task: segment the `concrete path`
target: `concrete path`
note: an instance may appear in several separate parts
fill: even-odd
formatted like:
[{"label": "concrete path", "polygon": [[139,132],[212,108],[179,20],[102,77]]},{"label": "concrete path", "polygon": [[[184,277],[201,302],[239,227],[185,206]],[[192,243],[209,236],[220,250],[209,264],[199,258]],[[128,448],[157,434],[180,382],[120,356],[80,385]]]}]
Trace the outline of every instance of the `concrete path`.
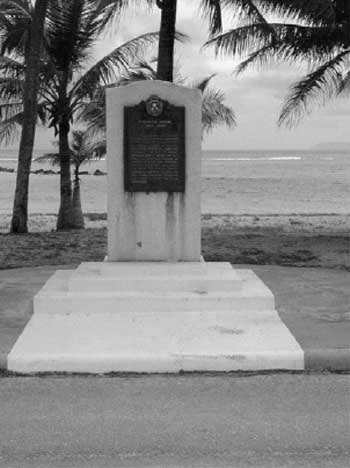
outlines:
[{"label": "concrete path", "polygon": [[125,378],[91,377],[2,378],[0,389],[0,468],[151,468],[345,468],[349,466],[350,454],[349,436],[350,376],[332,374],[239,376],[233,374],[217,376],[149,376]]},{"label": "concrete path", "polygon": [[[276,266],[253,266],[249,265],[274,293],[277,309],[282,319],[301,346],[305,353],[305,369],[310,370],[328,369],[333,370],[350,370],[350,272],[322,269],[280,267]],[[30,317],[32,312],[32,297],[41,287],[56,269],[71,268],[75,266],[61,266],[16,269],[12,270],[0,270],[0,369],[6,369],[7,363],[7,356]]]},{"label": "concrete path", "polygon": [[253,269],[271,290],[275,296],[277,310],[281,318],[298,341],[305,353],[305,368],[311,370],[350,370],[350,272],[340,271],[329,269],[307,268],[293,268],[273,266],[253,266]]}]

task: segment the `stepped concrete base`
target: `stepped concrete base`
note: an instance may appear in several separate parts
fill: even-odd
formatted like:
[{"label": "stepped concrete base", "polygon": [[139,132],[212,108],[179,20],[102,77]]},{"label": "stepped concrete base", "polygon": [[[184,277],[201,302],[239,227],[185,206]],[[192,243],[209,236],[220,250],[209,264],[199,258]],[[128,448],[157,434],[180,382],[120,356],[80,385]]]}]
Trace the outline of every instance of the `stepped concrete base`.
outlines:
[{"label": "stepped concrete base", "polygon": [[27,373],[55,371],[100,373],[113,372],[232,371],[237,370],[289,369],[304,369],[304,352],[279,317],[274,307],[274,296],[255,274],[248,270],[235,270],[227,263],[186,262],[182,263],[133,262],[121,263],[106,263],[84,263],[75,271],[57,271],[34,298],[34,314],[8,356],[8,370]]}]

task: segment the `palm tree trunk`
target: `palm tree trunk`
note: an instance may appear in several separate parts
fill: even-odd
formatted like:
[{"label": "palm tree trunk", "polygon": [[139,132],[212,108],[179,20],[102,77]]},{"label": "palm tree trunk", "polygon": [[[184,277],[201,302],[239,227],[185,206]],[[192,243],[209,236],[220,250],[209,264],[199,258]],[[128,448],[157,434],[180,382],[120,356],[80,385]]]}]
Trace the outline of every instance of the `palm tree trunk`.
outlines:
[{"label": "palm tree trunk", "polygon": [[69,124],[63,118],[59,124],[59,143],[60,165],[60,206],[58,216],[56,230],[68,230],[74,228],[74,220],[72,202],[71,171],[70,173],[70,152],[68,136],[69,134]]},{"label": "palm tree trunk", "polygon": [[76,228],[83,229],[84,229],[84,218],[82,210],[81,197],[80,190],[79,167],[78,163],[75,167],[74,175],[73,196],[73,212],[75,224]]},{"label": "palm tree trunk", "polygon": [[347,0],[345,4],[345,23],[346,31],[347,35],[348,45],[350,44],[350,4],[349,0]]},{"label": "palm tree trunk", "polygon": [[161,20],[159,40],[157,73],[157,79],[172,82],[173,80],[173,72],[174,52],[175,36],[176,14],[177,0],[157,0],[158,7],[161,8]]},{"label": "palm tree trunk", "polygon": [[39,84],[38,79],[44,23],[48,4],[48,0],[36,0],[34,14],[30,30],[30,41],[26,58],[26,67],[25,84],[23,102],[23,118],[21,138],[19,150],[15,193],[11,225],[11,233],[24,233],[28,232],[27,222],[28,220],[28,202],[29,180],[34,142],[36,125],[37,103],[37,96]]}]

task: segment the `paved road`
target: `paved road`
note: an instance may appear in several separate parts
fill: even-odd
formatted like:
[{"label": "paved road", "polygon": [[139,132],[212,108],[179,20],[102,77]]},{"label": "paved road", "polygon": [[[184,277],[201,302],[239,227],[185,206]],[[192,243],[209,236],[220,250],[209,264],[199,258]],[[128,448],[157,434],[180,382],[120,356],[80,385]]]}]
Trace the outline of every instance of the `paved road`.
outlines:
[{"label": "paved road", "polygon": [[0,441],[1,447],[0,466],[8,468],[114,467],[161,467],[300,468],[348,468],[350,460],[350,375],[293,375],[282,374],[253,376],[154,376],[121,378],[85,377],[0,378]]}]

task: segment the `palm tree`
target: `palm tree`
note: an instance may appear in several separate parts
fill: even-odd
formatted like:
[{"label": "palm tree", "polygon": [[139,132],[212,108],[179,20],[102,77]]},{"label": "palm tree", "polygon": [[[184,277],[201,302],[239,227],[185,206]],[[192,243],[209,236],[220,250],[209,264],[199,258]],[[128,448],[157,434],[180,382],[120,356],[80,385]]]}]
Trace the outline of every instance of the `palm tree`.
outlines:
[{"label": "palm tree", "polygon": [[[209,28],[211,38],[222,30],[223,24],[222,17],[224,9],[228,9],[232,17],[232,13],[237,17],[249,23],[257,22],[266,27],[267,23],[261,12],[261,8],[265,8],[266,10],[285,14],[291,12],[297,15],[301,7],[302,3],[308,3],[308,6],[302,6],[304,16],[314,15],[314,5],[323,1],[321,0],[281,0],[200,0],[200,6],[204,15],[209,21]],[[174,36],[176,21],[177,0],[156,0],[156,4],[161,10],[161,20],[159,41],[158,58],[157,79],[168,81],[173,81]],[[326,2],[332,2],[332,0],[326,0]]]},{"label": "palm tree", "polygon": [[[104,139],[100,140],[91,139],[90,133],[82,130],[73,130],[70,143],[70,163],[73,168],[74,177],[73,182],[73,191],[72,202],[75,222],[80,228],[84,228],[84,220],[81,201],[80,186],[80,180],[79,173],[81,165],[90,161],[102,158],[104,156],[106,149],[106,143]],[[47,153],[35,159],[36,162],[50,161],[52,165],[60,165],[60,152],[54,153]]]},{"label": "palm tree", "polygon": [[287,14],[294,21],[287,23],[254,23],[239,27],[218,36],[208,41],[207,45],[211,44],[215,46],[216,52],[237,55],[250,54],[239,66],[236,72],[241,73],[250,66],[267,66],[274,62],[285,61],[294,65],[296,61],[306,62],[309,67],[307,74],[292,86],[283,105],[279,118],[279,124],[294,125],[306,113],[310,113],[315,103],[324,102],[350,89],[350,4],[348,0],[312,0],[312,10],[309,2],[303,2],[296,0],[287,2],[266,0],[271,8],[275,8],[280,4],[289,4],[289,9],[285,8],[277,11]]},{"label": "palm tree", "polygon": [[[223,124],[231,128],[236,125],[236,119],[233,109],[228,106],[224,103],[225,97],[224,92],[208,85],[215,75],[212,75],[197,82],[191,83],[180,76],[179,71],[177,74],[177,82],[183,84],[187,84],[192,87],[198,89],[203,93],[202,106],[202,129],[203,133],[209,133],[215,126]],[[96,93],[93,99],[81,108],[80,119],[87,124],[87,131],[99,141],[105,136],[106,128],[104,88],[100,88]],[[124,86],[136,81],[149,80],[153,80],[157,79],[157,72],[150,63],[140,62],[137,66],[129,70],[115,85],[118,86]]]},{"label": "palm tree", "polygon": [[[174,48],[176,37],[176,22],[177,0],[144,0],[144,3],[150,6],[156,5],[161,11],[161,19],[159,35],[157,79],[173,82],[173,70]],[[221,30],[221,3],[230,3],[230,0],[200,0],[200,4],[203,12],[209,19],[210,29],[211,33],[215,33]],[[103,0],[105,4],[111,5],[113,12],[113,6],[118,11],[119,6],[136,5],[140,3],[138,0]],[[241,3],[243,0],[231,0],[237,3]]]},{"label": "palm tree", "polygon": [[1,55],[15,52],[23,57],[26,66],[23,87],[23,104],[22,129],[19,149],[16,185],[11,226],[11,233],[27,233],[29,178],[35,134],[35,120],[32,116],[37,114],[38,77],[40,62],[44,24],[49,0],[36,0],[35,4],[28,0],[1,0],[0,5],[1,10],[0,17],[1,51]]},{"label": "palm tree", "polygon": [[158,52],[158,60],[157,75],[158,79],[173,82],[173,75],[174,41],[176,18],[177,0],[157,0],[157,5],[161,10],[161,19]]},{"label": "palm tree", "polygon": [[[127,70],[129,61],[139,59],[138,55],[158,38],[158,33],[149,33],[134,39],[116,48],[82,74],[81,70],[94,43],[108,21],[110,12],[108,8],[98,9],[92,0],[64,0],[64,9],[61,2],[51,4],[48,15],[46,33],[46,55],[42,61],[38,111],[41,118],[53,128],[59,140],[60,166],[60,207],[57,222],[57,230],[76,228],[81,227],[74,215],[70,170],[70,159],[69,136],[70,127],[80,107],[92,97],[95,89],[117,79],[119,73]],[[3,75],[0,88],[3,95],[11,96],[10,102],[3,103],[0,107],[3,119],[0,128],[0,138],[8,136],[20,122],[22,98],[20,85],[15,86],[13,81],[18,75],[21,63],[13,60],[7,66],[8,73]]]},{"label": "palm tree", "polygon": [[85,61],[87,54],[91,51],[91,47],[107,24],[110,17],[109,8],[104,5],[100,8],[89,0],[70,0],[65,3],[65,8],[54,8],[53,19],[48,28],[48,54],[55,70],[53,83],[56,89],[55,104],[56,108],[52,108],[50,126],[54,127],[56,132],[59,136],[59,146],[61,170],[60,198],[61,202],[57,222],[57,230],[75,228],[75,219],[72,215],[72,198],[70,174],[70,159],[68,138],[70,126],[76,110],[82,105],[82,101],[91,97],[93,90],[102,83],[107,84],[111,78],[116,76],[114,69],[125,70],[130,59],[137,53],[141,46],[149,45],[156,38],[155,34],[144,35],[128,43],[122,48],[117,48],[89,69],[83,76],[77,77],[76,73]]},{"label": "palm tree", "polygon": [[[151,6],[155,4],[161,11],[161,16],[157,63],[157,79],[173,82],[174,50],[176,24],[177,0],[144,0],[145,3]],[[260,2],[257,0],[200,0],[199,4],[202,12],[209,22],[210,35],[213,36],[222,30],[222,12],[226,8],[241,18],[245,18],[251,22],[255,20],[262,21],[264,19],[256,5]],[[137,4],[138,0],[103,0],[106,4],[118,6],[123,5],[123,6]],[[266,0],[269,1],[279,3],[279,0]],[[293,0],[300,3],[303,0]],[[311,3],[317,0],[310,0]]]}]

